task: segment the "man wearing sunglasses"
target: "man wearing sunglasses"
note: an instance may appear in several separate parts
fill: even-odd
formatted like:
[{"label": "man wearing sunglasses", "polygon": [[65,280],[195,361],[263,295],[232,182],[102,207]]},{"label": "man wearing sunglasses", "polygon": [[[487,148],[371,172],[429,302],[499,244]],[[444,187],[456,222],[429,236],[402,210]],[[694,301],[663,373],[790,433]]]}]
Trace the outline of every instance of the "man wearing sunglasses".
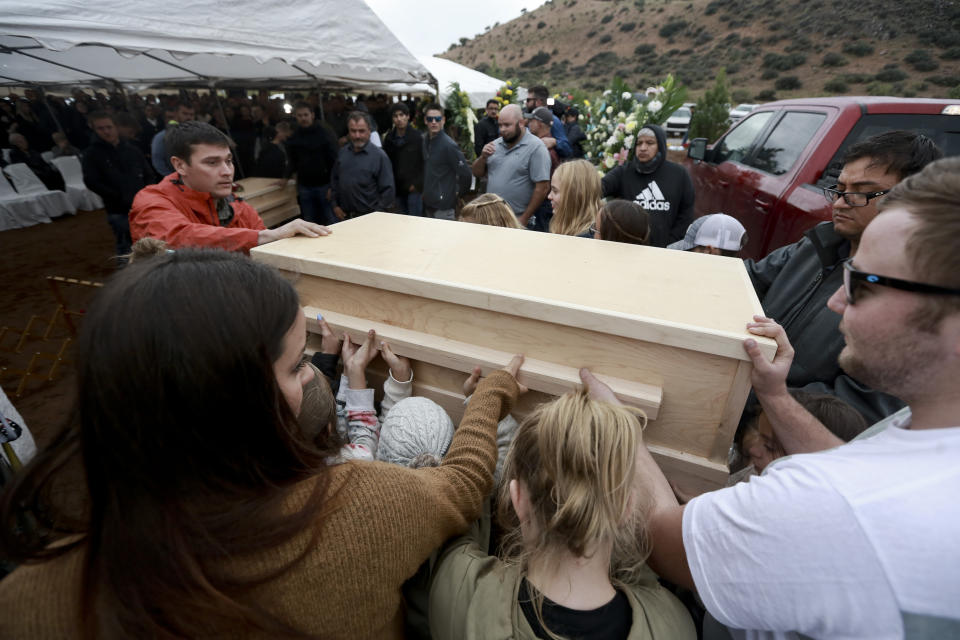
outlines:
[{"label": "man wearing sunglasses", "polygon": [[[839,359],[844,371],[874,388],[905,400],[909,406],[881,421],[845,445],[792,398],[786,386],[794,352],[781,326],[759,315],[747,327],[752,333],[776,340],[779,350],[769,363],[751,338],[744,345],[753,363],[752,384],[780,442],[801,454],[779,459],[752,481],[698,496],[684,506],[679,506],[665,478],[642,446],[637,462],[653,501],[649,518],[652,569],[668,580],[697,590],[709,614],[703,634],[718,621],[735,637],[896,638],[919,640],[960,637],[960,510],[955,506],[960,484],[960,270],[956,239],[960,233],[960,157],[937,161],[891,190],[878,216],[863,232],[855,257],[839,268],[842,284],[832,292],[828,307],[842,316],[841,329],[847,340]],[[588,374],[581,375],[591,394],[612,398],[612,393]]]},{"label": "man wearing sunglasses", "polygon": [[851,145],[844,158],[844,164],[836,185],[824,190],[824,197],[832,204],[833,221],[822,223],[807,231],[799,242],[777,249],[760,261],[747,260],[745,264],[767,316],[776,320],[784,329],[796,352],[787,384],[812,392],[831,393],[850,403],[872,423],[904,406],[899,400],[869,388],[855,376],[843,372],[837,364],[837,357],[844,345],[844,338],[838,329],[839,317],[826,307],[827,300],[842,283],[842,261],[857,255],[862,232],[877,214],[877,206],[895,185],[943,155],[934,143],[924,136],[909,131],[889,131]]},{"label": "man wearing sunglasses", "polygon": [[439,219],[454,220],[458,196],[469,189],[471,178],[471,169],[458,145],[444,131],[445,118],[442,106],[436,103],[428,104],[424,111],[427,134],[422,141],[422,153],[424,160],[423,192],[422,196],[426,215]]}]

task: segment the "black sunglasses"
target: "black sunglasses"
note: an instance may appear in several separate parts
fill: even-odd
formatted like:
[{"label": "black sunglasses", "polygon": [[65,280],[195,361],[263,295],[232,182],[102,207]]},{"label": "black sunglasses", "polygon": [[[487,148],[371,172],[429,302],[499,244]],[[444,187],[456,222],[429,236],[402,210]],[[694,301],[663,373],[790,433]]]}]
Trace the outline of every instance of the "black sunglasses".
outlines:
[{"label": "black sunglasses", "polygon": [[437,123],[442,121],[442,116],[425,116],[425,118],[424,118],[426,122],[437,122]]},{"label": "black sunglasses", "polygon": [[857,294],[862,283],[868,283],[923,294],[952,295],[960,295],[960,289],[952,289],[924,283],[920,283],[862,272],[853,267],[852,259],[848,259],[843,262],[843,284],[848,305],[856,304]]}]

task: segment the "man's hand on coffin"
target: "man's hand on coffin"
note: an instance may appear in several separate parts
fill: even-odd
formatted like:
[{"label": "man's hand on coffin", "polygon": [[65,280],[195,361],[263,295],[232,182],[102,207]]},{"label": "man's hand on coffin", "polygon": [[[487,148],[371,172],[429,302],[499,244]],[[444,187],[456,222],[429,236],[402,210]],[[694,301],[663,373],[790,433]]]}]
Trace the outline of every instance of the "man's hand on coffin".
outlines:
[{"label": "man's hand on coffin", "polygon": [[283,239],[292,237],[296,235],[302,235],[313,238],[328,235],[332,233],[327,227],[298,218],[291,221],[275,229],[265,229],[259,232],[257,245],[261,245]]},{"label": "man's hand on coffin", "polygon": [[412,370],[410,360],[401,356],[396,356],[388,342],[381,342],[381,354],[390,369],[390,374],[397,382],[408,382],[412,380]]},{"label": "man's hand on coffin", "polygon": [[622,404],[610,388],[610,387],[598,379],[586,368],[581,368],[579,371],[581,380],[591,399],[617,405]]},{"label": "man's hand on coffin", "polygon": [[342,208],[338,206],[334,206],[333,209],[334,213],[338,219],[342,221],[346,219],[346,214]]},{"label": "man's hand on coffin", "polygon": [[320,330],[321,338],[321,353],[331,355],[341,353],[342,347],[341,339],[333,332],[320,314],[318,314],[318,326]]},{"label": "man's hand on coffin", "polygon": [[756,341],[750,338],[744,340],[744,348],[754,364],[751,377],[753,388],[759,398],[774,396],[787,393],[786,381],[794,355],[794,350],[787,337],[783,328],[772,319],[757,315],[754,320],[746,325],[748,331],[756,335],[774,339],[777,344],[777,350],[772,362],[767,360]]},{"label": "man's hand on coffin", "polygon": [[377,355],[376,340],[376,333],[372,329],[367,332],[366,338],[361,345],[354,345],[348,334],[345,334],[341,354],[348,383],[350,389],[363,389],[367,388],[365,373],[367,367]]}]

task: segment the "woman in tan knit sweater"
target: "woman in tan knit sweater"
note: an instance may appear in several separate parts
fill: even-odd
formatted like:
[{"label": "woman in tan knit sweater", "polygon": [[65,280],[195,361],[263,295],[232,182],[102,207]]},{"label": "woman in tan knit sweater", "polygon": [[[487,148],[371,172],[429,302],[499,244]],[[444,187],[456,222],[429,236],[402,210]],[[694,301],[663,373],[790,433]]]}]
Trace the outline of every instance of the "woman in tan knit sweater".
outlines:
[{"label": "woman in tan knit sweater", "polygon": [[[402,636],[401,585],[442,541],[467,529],[491,489],[496,454],[496,424],[511,408],[519,389],[514,377],[523,358],[516,358],[507,372],[495,372],[479,385],[442,466],[416,470],[375,462],[326,463],[340,447],[335,435],[322,447],[303,434],[296,422],[303,385],[312,373],[302,367],[306,325],[293,288],[269,268],[225,252],[184,250],[141,261],[116,275],[88,313],[76,348],[78,405],[62,433],[3,496],[0,546],[14,561],[27,562],[0,583],[0,638],[269,638],[292,637],[379,638]],[[89,515],[73,524],[40,503],[45,489],[77,458],[85,469]],[[18,530],[25,509],[38,526]]]}]

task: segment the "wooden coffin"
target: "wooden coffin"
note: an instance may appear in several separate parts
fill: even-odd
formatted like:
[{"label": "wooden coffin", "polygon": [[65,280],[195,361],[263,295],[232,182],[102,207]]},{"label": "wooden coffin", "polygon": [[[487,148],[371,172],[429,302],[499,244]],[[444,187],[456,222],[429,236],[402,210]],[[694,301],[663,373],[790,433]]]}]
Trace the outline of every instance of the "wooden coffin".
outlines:
[{"label": "wooden coffin", "polygon": [[278,179],[272,178],[252,177],[236,181],[243,189],[236,194],[258,211],[266,227],[271,228],[300,215],[295,184],[292,180],[282,187],[275,184]]},{"label": "wooden coffin", "polygon": [[[399,353],[414,360],[415,393],[437,400],[457,422],[463,414],[462,382],[477,363],[486,371],[504,366],[515,352],[527,356],[519,380],[531,389],[513,413],[519,418],[538,403],[578,386],[578,367],[586,366],[608,383],[624,402],[643,408],[650,419],[643,438],[668,476],[687,490],[697,493],[722,486],[727,479],[727,455],[750,388],[751,364],[742,346],[747,321],[762,310],[741,260],[579,238],[375,212],[334,226],[331,236],[314,239],[296,237],[252,249],[253,258],[288,272],[299,292],[310,331],[316,331],[319,312],[334,329],[349,332],[358,343],[371,327]],[[381,383],[385,370],[379,358],[369,371],[371,384]],[[771,359],[776,345],[762,338],[761,346]],[[307,344],[319,348],[318,335]]]}]

